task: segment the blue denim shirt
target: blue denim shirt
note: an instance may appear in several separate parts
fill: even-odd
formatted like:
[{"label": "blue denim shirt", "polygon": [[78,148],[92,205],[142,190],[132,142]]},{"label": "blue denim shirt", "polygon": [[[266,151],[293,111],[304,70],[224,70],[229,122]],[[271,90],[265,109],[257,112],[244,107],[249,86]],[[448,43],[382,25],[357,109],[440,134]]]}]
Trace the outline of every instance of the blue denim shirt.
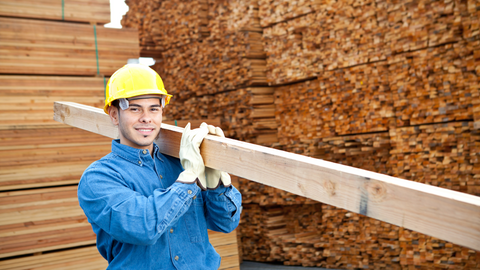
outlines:
[{"label": "blue denim shirt", "polygon": [[218,269],[220,265],[220,257],[209,242],[207,229],[228,233],[234,230],[239,224],[241,208],[241,194],[232,186],[226,188],[222,186],[214,190],[203,191],[195,184],[186,184],[174,182],[183,170],[179,159],[160,153],[158,147],[155,143],[153,159],[148,150],[136,149],[119,143],[119,140],[113,140],[112,145],[112,152],[89,166],[83,174],[78,187],[79,202],[97,236],[97,247],[102,256],[109,262],[108,269],[193,269]]}]

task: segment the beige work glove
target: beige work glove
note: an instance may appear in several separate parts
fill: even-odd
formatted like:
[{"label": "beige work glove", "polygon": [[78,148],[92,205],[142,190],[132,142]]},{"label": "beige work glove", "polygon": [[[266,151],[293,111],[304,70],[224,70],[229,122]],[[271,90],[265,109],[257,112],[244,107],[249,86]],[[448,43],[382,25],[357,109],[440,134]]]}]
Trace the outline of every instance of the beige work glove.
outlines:
[{"label": "beige work glove", "polygon": [[[215,189],[219,187],[220,183],[221,181],[225,187],[227,187],[231,185],[231,179],[229,174],[225,172],[210,168],[206,167],[205,169],[207,186],[208,189]],[[224,134],[221,128],[217,127],[215,127],[212,125],[207,125],[206,123],[202,123],[200,127],[201,128],[207,128],[209,133],[209,134],[218,136],[224,138],[225,138]]]},{"label": "beige work glove", "polygon": [[205,174],[205,167],[203,159],[200,154],[200,150],[199,148],[203,140],[208,133],[208,128],[205,126],[192,130],[190,130],[190,123],[188,123],[183,132],[181,140],[179,155],[181,163],[184,169],[185,170],[181,173],[176,181],[183,183],[191,184],[196,182],[199,187],[203,190],[207,189]]}]

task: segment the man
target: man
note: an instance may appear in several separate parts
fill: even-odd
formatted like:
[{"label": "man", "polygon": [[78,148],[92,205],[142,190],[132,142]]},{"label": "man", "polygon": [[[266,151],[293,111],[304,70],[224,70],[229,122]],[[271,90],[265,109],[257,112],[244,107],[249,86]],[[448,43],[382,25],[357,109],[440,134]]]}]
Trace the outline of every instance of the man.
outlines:
[{"label": "man", "polygon": [[179,159],[162,154],[154,141],[159,135],[162,119],[163,107],[168,104],[171,96],[167,92],[159,75],[149,67],[130,63],[113,74],[107,85],[104,111],[109,114],[112,123],[118,126],[119,139],[112,141],[112,152],[89,166],[83,174],[78,187],[78,196],[80,204],[97,236],[97,247],[102,256],[109,262],[108,269],[218,269],[220,265],[220,257],[209,242],[207,229],[228,233],[232,231],[238,226],[241,209],[241,195],[231,184],[230,178],[227,173],[205,167],[199,149],[201,142],[208,133],[223,136],[222,130],[203,123],[199,129],[190,130],[189,123],[182,134]]}]

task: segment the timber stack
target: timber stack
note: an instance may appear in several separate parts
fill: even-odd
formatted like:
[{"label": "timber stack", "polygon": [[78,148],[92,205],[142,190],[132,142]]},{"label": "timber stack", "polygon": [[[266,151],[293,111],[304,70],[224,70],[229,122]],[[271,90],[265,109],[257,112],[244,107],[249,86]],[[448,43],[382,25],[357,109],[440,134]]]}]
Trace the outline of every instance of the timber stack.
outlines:
[{"label": "timber stack", "polygon": [[[459,191],[479,196],[480,181],[478,108],[479,84],[479,49],[478,1],[454,2],[425,1],[333,1],[307,1],[292,3],[288,1],[260,1],[260,11],[267,57],[267,79],[275,87],[275,108],[279,142],[275,147],[343,164]],[[264,196],[260,196],[262,211],[245,210],[246,222],[242,232],[242,246],[249,251],[255,243],[271,243],[270,251],[244,253],[243,259],[262,261],[281,261],[286,264],[353,269],[367,268],[382,269],[478,269],[480,262],[479,252],[327,205],[322,205],[322,219],[309,239],[315,239],[313,245],[285,225],[295,221],[278,212],[279,196],[284,199],[283,206],[296,200],[295,196],[287,197],[284,192],[267,187],[249,187],[246,193],[250,199],[266,193],[273,198],[270,206]],[[284,230],[280,235],[268,234],[270,210],[277,214],[275,230]],[[297,213],[301,215],[302,207],[298,205]]]},{"label": "timber stack", "polygon": [[[160,73],[168,90],[174,97],[166,112],[167,121],[218,119],[227,136],[373,171],[473,194],[480,195],[479,131],[480,127],[479,74],[480,29],[478,24],[480,5],[478,1],[437,1],[427,0],[405,1],[338,0],[329,2],[316,0],[294,1],[249,0],[239,1],[202,0],[188,1],[159,1],[127,0],[130,9],[122,21],[123,26],[138,28],[142,56],[153,56],[156,60],[155,69]],[[240,234],[242,253],[245,260],[282,262],[288,265],[320,266],[332,268],[373,268],[378,269],[443,268],[474,269],[480,267],[480,256],[478,252],[353,213],[313,201],[239,178],[244,205]]]},{"label": "timber stack", "polygon": [[[347,0],[325,1],[314,0],[294,1],[251,0],[237,1],[204,0],[190,1],[190,10],[185,7],[186,1],[153,1],[154,8],[147,12],[141,0],[131,1],[129,13],[124,18],[124,25],[138,25],[141,37],[146,37],[142,55],[157,55],[156,68],[175,97],[166,114],[173,118],[196,119],[221,118],[221,125],[228,137],[261,144],[338,163],[480,196],[479,132],[480,128],[480,53],[480,1],[449,1],[418,0],[412,1],[355,1]],[[456,245],[376,220],[239,178],[244,206],[240,229],[242,259],[265,262],[281,262],[287,265],[319,266],[328,268],[363,269],[478,269],[480,265],[480,252]],[[152,25],[141,20],[156,21]]]},{"label": "timber stack", "polygon": [[54,122],[52,109],[54,100],[77,101],[94,107],[103,107],[105,76],[110,76],[118,66],[123,64],[130,58],[138,58],[138,35],[136,29],[109,29],[99,25],[110,22],[110,5],[108,0],[94,1],[87,0],[67,1],[63,5],[57,1],[7,1],[0,2],[0,105],[0,135],[0,269],[29,269],[40,266],[50,269],[64,269],[71,265],[82,265],[82,269],[103,269],[108,265],[95,248],[95,236],[77,201],[76,186],[84,169],[92,162],[110,152],[110,140],[101,136]]},{"label": "timber stack", "polygon": [[[122,21],[123,25],[133,26],[137,25],[141,36],[145,37],[155,45],[145,43],[142,47],[141,56],[153,56],[157,60],[154,67],[163,79],[169,93],[173,94],[171,105],[166,108],[166,120],[193,120],[219,118],[226,136],[241,139],[245,141],[269,145],[276,142],[276,123],[274,117],[273,88],[267,87],[266,74],[266,57],[262,43],[262,29],[259,22],[257,1],[211,1],[207,0],[189,1],[166,1],[152,2],[148,13],[142,1],[127,1],[130,9]],[[135,18],[143,17],[145,13],[144,19],[155,23],[148,25]]]},{"label": "timber stack", "polygon": [[[72,265],[82,269],[104,269],[108,266],[95,247],[96,238],[87,219],[78,204],[76,191],[78,182],[84,170],[92,163],[110,152],[111,139],[82,130],[61,124],[53,120],[53,101],[73,101],[99,108],[104,106],[104,90],[109,76],[131,59],[139,59],[140,51],[138,30],[133,28],[113,29],[97,25],[110,22],[110,4],[108,0],[96,1],[87,0],[67,1],[62,5],[56,1],[3,1],[0,5],[0,62],[0,106],[0,135],[0,269],[29,269],[40,266],[50,269],[66,269]],[[224,234],[209,232],[209,238],[223,259],[220,269],[238,269],[238,250],[236,233]]]}]

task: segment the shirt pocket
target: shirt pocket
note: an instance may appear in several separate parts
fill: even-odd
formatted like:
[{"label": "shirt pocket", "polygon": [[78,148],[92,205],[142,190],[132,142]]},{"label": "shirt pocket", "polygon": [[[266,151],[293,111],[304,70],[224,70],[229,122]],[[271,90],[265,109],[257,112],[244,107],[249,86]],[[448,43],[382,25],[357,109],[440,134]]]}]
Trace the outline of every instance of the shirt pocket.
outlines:
[{"label": "shirt pocket", "polygon": [[184,218],[186,229],[191,242],[196,243],[205,241],[205,235],[207,231],[206,218],[205,220],[203,197],[200,196],[192,198],[193,201],[188,210],[185,214]]}]

